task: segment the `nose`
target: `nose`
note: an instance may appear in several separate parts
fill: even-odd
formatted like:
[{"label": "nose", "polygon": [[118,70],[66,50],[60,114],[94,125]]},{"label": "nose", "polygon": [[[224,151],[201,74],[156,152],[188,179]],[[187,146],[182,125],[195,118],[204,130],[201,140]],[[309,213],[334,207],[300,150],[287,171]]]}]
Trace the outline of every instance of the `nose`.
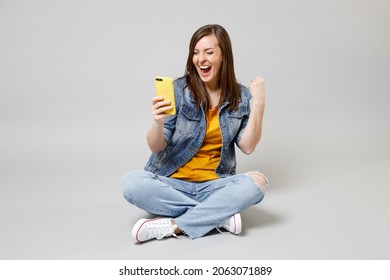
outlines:
[{"label": "nose", "polygon": [[207,61],[206,60],[205,55],[201,53],[200,52],[198,59],[200,63]]}]

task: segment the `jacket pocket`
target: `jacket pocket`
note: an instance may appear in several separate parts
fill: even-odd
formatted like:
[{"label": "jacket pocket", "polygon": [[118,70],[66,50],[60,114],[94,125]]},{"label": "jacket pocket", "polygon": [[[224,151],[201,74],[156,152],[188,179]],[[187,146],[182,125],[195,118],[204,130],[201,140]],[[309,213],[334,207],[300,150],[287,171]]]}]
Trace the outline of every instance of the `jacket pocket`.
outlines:
[{"label": "jacket pocket", "polygon": [[245,127],[247,122],[248,118],[250,112],[247,106],[243,105],[242,105],[236,110],[231,112],[227,112],[227,118],[223,119],[224,123],[220,124],[222,125],[222,130],[226,130],[226,134],[224,135],[228,135],[228,136],[225,141],[231,141],[236,137],[239,132],[241,128]]},{"label": "jacket pocket", "polygon": [[195,107],[191,107],[184,103],[183,103],[180,111],[177,117],[176,126],[177,131],[182,135],[192,135],[196,134],[201,122],[202,115],[201,110]]}]

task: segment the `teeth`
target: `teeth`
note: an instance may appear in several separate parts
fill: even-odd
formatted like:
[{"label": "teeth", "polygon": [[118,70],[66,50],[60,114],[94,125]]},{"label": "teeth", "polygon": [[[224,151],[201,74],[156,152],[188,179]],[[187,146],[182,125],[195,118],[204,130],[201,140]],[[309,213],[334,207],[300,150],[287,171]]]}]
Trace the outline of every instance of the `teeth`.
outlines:
[{"label": "teeth", "polygon": [[199,65],[200,69],[206,69],[211,67],[209,66],[200,66]]}]

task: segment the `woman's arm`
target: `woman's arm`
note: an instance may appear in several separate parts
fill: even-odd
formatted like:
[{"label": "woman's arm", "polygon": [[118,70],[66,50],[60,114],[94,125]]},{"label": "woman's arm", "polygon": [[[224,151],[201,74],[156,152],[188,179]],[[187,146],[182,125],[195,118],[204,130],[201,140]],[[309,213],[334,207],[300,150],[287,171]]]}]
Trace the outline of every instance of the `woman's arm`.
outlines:
[{"label": "woman's arm", "polygon": [[164,120],[167,114],[163,113],[167,110],[172,109],[172,107],[169,100],[165,101],[164,102],[163,97],[157,96],[152,99],[152,105],[151,109],[154,120],[152,126],[148,132],[146,136],[148,145],[152,153],[156,153],[164,149],[168,145],[164,138]]},{"label": "woman's arm", "polygon": [[262,132],[262,127],[263,117],[265,105],[265,95],[264,80],[260,77],[256,77],[250,84],[249,89],[252,96],[252,104],[251,111],[247,125],[245,128],[239,143],[238,142],[238,147],[246,154],[252,153],[255,149],[260,140]]}]

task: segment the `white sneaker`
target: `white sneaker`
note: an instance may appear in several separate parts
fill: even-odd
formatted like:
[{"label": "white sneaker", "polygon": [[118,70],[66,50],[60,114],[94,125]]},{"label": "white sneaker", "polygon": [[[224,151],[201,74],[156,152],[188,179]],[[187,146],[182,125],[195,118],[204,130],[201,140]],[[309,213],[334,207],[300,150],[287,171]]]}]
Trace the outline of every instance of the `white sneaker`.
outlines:
[{"label": "white sneaker", "polygon": [[224,233],[219,229],[222,228],[234,234],[238,234],[241,232],[242,228],[241,216],[240,213],[238,213],[228,218],[217,227],[217,230],[222,233]]},{"label": "white sneaker", "polygon": [[132,237],[138,242],[143,242],[152,239],[161,239],[165,237],[173,236],[177,237],[174,232],[177,226],[171,224],[172,218],[156,218],[154,219],[140,219],[134,226],[132,230]]}]

